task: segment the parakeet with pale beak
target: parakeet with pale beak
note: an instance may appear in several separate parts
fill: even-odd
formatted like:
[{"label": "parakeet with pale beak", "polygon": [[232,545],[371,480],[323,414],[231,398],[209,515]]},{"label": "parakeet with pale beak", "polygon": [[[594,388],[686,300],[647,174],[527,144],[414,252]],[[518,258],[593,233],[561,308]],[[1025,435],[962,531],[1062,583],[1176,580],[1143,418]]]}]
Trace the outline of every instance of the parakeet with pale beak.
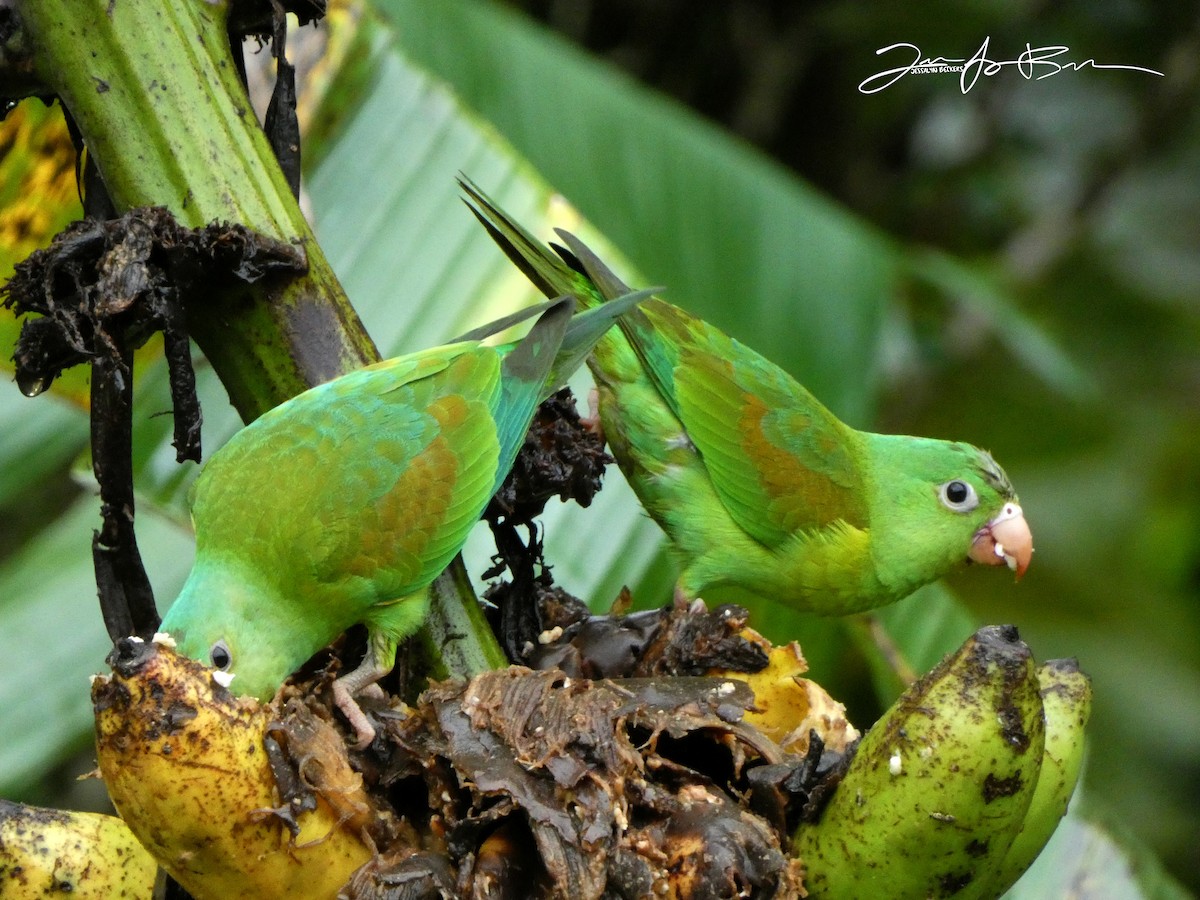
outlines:
[{"label": "parakeet with pale beak", "polygon": [[[895,602],[967,561],[1006,567],[1022,577],[1033,553],[1031,534],[1009,478],[989,453],[965,443],[858,431],[839,420],[787,372],[708,323],[666,302],[652,298],[636,308],[598,342],[588,362],[597,384],[599,420],[612,453],[643,506],[666,533],[681,569],[676,594],[689,600],[713,585],[734,585],[799,609],[832,615],[867,610]],[[510,259],[548,296],[573,295],[583,308],[597,308],[629,290],[577,237],[559,230],[564,245],[551,251],[498,208],[472,184],[463,182],[469,205]]]},{"label": "parakeet with pale beak", "polygon": [[[352,697],[393,668],[398,642],[415,632],[426,614],[428,587],[459,550],[511,467],[538,405],[579,367],[599,337],[644,296],[636,295],[574,315],[576,302],[568,296],[532,309],[540,314],[527,335],[516,344],[497,347],[466,339],[371,365],[310,389],[269,411],[239,432],[205,464],[191,497],[197,556],[189,577],[161,625],[184,654],[220,669],[216,676],[235,693],[269,700],[291,672],[350,626],[363,623],[368,631],[368,652],[361,666],[334,683],[334,696],[365,746],[375,733]],[[488,335],[530,314],[517,314],[478,331]]]}]

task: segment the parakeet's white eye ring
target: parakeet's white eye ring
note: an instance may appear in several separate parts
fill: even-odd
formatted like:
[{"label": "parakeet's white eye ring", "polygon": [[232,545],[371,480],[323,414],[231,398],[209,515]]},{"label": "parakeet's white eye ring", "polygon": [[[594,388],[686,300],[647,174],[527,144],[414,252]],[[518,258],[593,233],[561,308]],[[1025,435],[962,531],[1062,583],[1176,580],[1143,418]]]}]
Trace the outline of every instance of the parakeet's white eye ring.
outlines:
[{"label": "parakeet's white eye ring", "polygon": [[979,498],[973,486],[970,483],[956,479],[942,484],[939,489],[939,497],[942,503],[949,509],[956,512],[968,512],[976,508],[979,503]]},{"label": "parakeet's white eye ring", "polygon": [[222,639],[217,641],[210,649],[210,656],[211,664],[216,668],[222,671],[227,671],[232,663],[232,655],[226,642]]}]

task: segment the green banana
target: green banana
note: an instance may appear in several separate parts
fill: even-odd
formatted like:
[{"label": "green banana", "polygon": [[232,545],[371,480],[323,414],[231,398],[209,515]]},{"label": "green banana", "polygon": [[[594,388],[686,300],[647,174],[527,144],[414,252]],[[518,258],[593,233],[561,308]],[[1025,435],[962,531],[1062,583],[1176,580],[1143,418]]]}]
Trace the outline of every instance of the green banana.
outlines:
[{"label": "green banana", "polygon": [[965,900],[998,896],[994,877],[1022,826],[1034,794],[1044,748],[1044,724],[1039,686],[1031,653],[1012,626],[992,626],[981,629],[926,676],[912,685],[865,736],[846,774],[818,822],[799,826],[794,846],[805,867],[809,897],[825,899],[884,897],[897,900],[949,897]]},{"label": "green banana", "polygon": [[157,866],[150,854],[140,845],[124,822],[117,817],[95,813],[60,811],[0,800],[0,895],[7,900],[23,900],[68,894],[76,900],[149,900],[154,889]]},{"label": "green banana", "polygon": [[995,879],[998,894],[1007,890],[1034,861],[1054,832],[1065,812],[1078,780],[1084,756],[1084,729],[1090,715],[1092,694],[1090,680],[1079,668],[1076,659],[1049,660],[1037,672],[1045,718],[1045,743],[1039,777],[1022,827],[1007,853]]}]

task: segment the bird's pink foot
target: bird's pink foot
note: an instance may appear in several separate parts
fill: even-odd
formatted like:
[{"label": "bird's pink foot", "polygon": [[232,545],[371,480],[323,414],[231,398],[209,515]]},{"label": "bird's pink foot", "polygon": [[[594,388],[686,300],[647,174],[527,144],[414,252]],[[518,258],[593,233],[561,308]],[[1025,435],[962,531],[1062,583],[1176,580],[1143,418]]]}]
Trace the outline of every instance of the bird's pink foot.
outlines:
[{"label": "bird's pink foot", "polygon": [[[344,679],[337,679],[332,686],[335,703],[355,732],[357,738],[353,749],[362,750],[371,744],[375,737],[376,731],[352,695],[350,690],[344,683]],[[376,684],[368,686],[382,693]],[[366,693],[367,689],[362,692]]]},{"label": "bird's pink foot", "polygon": [[701,614],[705,612],[707,608],[706,604],[702,598],[690,596],[682,587],[679,583],[676,583],[673,594],[673,600],[675,608],[679,610],[688,610],[694,614]]},{"label": "bird's pink foot", "polygon": [[580,423],[583,427],[597,436],[603,442],[607,441],[598,411],[599,399],[598,389],[592,387],[588,393],[588,415],[580,418]]}]

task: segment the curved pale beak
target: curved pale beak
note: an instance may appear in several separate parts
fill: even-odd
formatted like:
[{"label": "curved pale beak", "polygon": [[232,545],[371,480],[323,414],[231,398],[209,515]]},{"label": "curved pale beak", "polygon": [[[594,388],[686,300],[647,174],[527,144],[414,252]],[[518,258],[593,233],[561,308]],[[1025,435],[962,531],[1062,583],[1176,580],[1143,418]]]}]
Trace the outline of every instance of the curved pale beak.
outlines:
[{"label": "curved pale beak", "polygon": [[972,561],[987,565],[1006,565],[1015,572],[1018,580],[1022,577],[1029,565],[1033,552],[1032,536],[1020,506],[1011,502],[1006,504],[998,514],[977,531],[973,538],[968,556]]}]

